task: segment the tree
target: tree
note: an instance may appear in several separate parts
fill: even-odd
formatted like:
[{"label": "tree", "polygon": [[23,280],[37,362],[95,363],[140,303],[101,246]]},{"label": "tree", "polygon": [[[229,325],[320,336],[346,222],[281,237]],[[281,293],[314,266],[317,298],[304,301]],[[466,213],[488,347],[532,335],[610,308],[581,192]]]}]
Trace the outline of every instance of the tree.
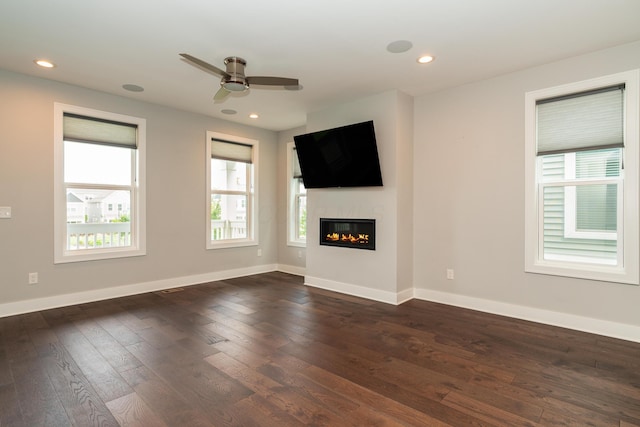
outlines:
[{"label": "tree", "polygon": [[211,220],[220,220],[221,218],[222,210],[221,205],[219,200],[212,200],[211,207]]},{"label": "tree", "polygon": [[128,214],[123,214],[118,218],[110,221],[113,222],[117,222],[121,223],[126,222],[130,222],[130,218]]}]

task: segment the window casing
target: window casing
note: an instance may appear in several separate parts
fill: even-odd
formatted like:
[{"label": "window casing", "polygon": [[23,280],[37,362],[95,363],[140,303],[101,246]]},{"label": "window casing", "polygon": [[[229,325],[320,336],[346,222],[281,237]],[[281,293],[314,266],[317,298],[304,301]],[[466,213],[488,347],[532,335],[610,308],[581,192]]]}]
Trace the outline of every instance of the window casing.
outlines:
[{"label": "window casing", "polygon": [[302,178],[301,171],[294,142],[287,143],[287,178],[288,185],[287,226],[287,241],[289,246],[306,247],[306,229],[307,207],[307,195]]},{"label": "window casing", "polygon": [[[62,263],[145,255],[145,188],[144,184],[146,123],[145,119],[63,104],[54,103],[54,263]],[[113,210],[114,203],[119,207],[117,212]]]},{"label": "window casing", "polygon": [[211,249],[257,245],[257,223],[256,218],[257,196],[257,183],[255,179],[257,175],[258,153],[258,141],[214,132],[207,132],[206,149],[207,166],[206,221],[206,248]]},{"label": "window casing", "polygon": [[638,230],[638,91],[639,71],[628,72],[533,92],[526,93],[525,234],[525,271],[529,272],[633,284],[639,284],[638,266],[639,243]]}]

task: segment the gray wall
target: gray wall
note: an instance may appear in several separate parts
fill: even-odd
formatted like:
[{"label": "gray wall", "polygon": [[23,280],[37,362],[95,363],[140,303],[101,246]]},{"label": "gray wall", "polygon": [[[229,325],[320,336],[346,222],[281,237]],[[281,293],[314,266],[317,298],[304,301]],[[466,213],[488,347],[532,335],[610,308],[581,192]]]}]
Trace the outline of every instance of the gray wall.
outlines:
[{"label": "gray wall", "polygon": [[[514,314],[525,311],[522,307],[536,309],[538,314],[549,319],[557,318],[554,312],[576,317],[583,326],[593,320],[640,326],[640,286],[635,286],[524,273],[524,92],[615,73],[640,67],[640,42],[585,55],[420,97],[415,99],[414,166],[414,228],[416,235],[414,254],[414,283],[416,295],[455,303],[461,301],[484,308],[498,307]],[[455,269],[455,280],[446,280],[446,268]]]},{"label": "gray wall", "polygon": [[[276,203],[278,142],[276,133],[77,87],[0,70],[0,206],[12,206],[13,218],[0,220],[0,302],[4,303],[99,290],[95,295],[109,297],[109,288],[150,282],[167,283],[167,279],[198,275],[204,277],[212,272],[249,269],[264,265],[277,266],[279,228]],[[147,123],[147,255],[140,257],[53,265],[53,107],[54,101],[145,118]],[[205,250],[205,134],[209,130],[260,140],[259,192],[259,245],[263,256],[257,257],[257,247]],[[31,286],[27,285],[28,272],[38,272],[40,284]]]}]

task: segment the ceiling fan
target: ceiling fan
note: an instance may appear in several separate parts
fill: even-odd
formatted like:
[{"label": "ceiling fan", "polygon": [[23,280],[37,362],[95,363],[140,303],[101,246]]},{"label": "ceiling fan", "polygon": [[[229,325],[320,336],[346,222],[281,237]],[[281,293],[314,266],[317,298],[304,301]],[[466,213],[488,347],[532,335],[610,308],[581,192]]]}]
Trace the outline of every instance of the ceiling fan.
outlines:
[{"label": "ceiling fan", "polygon": [[290,89],[296,90],[300,88],[298,79],[280,77],[260,76],[245,76],[244,70],[247,63],[243,58],[233,56],[225,58],[224,63],[226,67],[226,71],[186,53],[178,54],[190,64],[205,71],[221,77],[220,88],[214,96],[214,101],[222,101],[233,92],[243,92],[249,89],[250,84],[270,86],[281,86]]}]

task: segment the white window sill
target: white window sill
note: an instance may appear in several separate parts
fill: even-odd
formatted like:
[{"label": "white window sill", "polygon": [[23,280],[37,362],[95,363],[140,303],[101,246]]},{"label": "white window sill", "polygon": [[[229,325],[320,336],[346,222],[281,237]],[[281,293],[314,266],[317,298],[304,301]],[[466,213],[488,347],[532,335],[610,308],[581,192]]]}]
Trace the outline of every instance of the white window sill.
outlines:
[{"label": "white window sill", "polygon": [[56,254],[54,260],[54,264],[58,264],[78,262],[92,261],[112,259],[132,257],[142,256],[146,255],[146,250],[128,248],[119,250],[117,249],[102,250],[98,249],[80,250],[72,251],[66,251],[62,254]]},{"label": "white window sill", "polygon": [[305,248],[307,247],[306,241],[289,241],[288,243],[287,241],[287,246]]},{"label": "white window sill", "polygon": [[548,275],[608,282],[636,285],[640,284],[637,275],[622,268],[612,266],[589,264],[581,264],[557,261],[558,262],[548,261],[543,261],[526,266],[525,272]]},{"label": "white window sill", "polygon": [[258,242],[254,240],[242,239],[233,239],[235,240],[230,240],[208,241],[206,248],[207,250],[218,249],[245,247],[258,246]]}]

